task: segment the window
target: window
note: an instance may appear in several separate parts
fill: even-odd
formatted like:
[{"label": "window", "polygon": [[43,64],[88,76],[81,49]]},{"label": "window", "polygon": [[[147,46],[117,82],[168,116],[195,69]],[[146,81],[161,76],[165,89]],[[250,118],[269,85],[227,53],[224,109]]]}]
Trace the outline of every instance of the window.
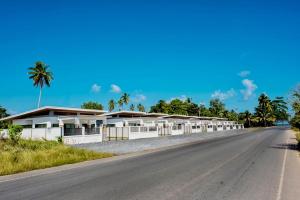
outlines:
[{"label": "window", "polygon": [[52,127],[59,127],[59,124],[52,124]]},{"label": "window", "polygon": [[32,125],[22,125],[23,128],[32,128]]},{"label": "window", "polygon": [[46,128],[48,126],[45,124],[35,124],[35,128]]}]

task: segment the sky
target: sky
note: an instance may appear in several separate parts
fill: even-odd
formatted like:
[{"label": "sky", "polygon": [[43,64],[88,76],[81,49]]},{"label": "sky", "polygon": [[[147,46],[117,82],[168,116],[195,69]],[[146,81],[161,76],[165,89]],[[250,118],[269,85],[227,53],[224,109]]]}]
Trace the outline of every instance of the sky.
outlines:
[{"label": "sky", "polygon": [[39,91],[28,78],[28,68],[34,66],[35,61],[43,61],[49,65],[54,77],[51,87],[43,89],[42,105],[78,107],[85,101],[96,101],[102,103],[106,109],[109,99],[118,99],[123,92],[129,93],[133,104],[141,103],[148,108],[161,99],[169,101],[175,98],[185,99],[190,96],[194,102],[208,105],[211,98],[220,98],[229,109],[234,109],[238,111],[253,110],[261,93],[265,93],[272,98],[279,96],[287,97],[291,90],[299,83],[300,61],[300,3],[296,1],[258,1],[254,0],[246,1],[183,0],[179,1],[113,1],[66,0],[32,1],[0,0],[0,104],[13,114],[36,108]]}]

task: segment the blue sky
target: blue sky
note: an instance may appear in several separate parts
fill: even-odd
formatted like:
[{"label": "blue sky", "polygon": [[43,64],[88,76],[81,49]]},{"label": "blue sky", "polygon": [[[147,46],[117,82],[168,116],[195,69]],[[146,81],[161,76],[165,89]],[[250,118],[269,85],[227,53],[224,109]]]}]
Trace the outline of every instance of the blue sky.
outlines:
[{"label": "blue sky", "polygon": [[[287,96],[290,90],[299,83],[300,61],[300,4],[296,1],[185,1],[54,1],[1,1],[0,12],[0,64],[1,74],[0,83],[1,87],[0,104],[13,113],[21,112],[36,107],[39,89],[33,87],[27,75],[27,68],[33,66],[35,61],[41,60],[50,65],[55,77],[51,87],[43,90],[42,105],[50,105],[79,107],[85,100],[99,101],[106,106],[109,99],[119,97],[118,88],[123,92],[128,92],[135,104],[140,102],[148,107],[160,99],[170,100],[177,97],[181,98],[190,97],[196,102],[208,104],[209,98],[221,97],[228,107],[242,111],[246,109],[252,110],[260,93],[265,92],[270,96]],[[112,90],[112,85],[118,86]]]}]

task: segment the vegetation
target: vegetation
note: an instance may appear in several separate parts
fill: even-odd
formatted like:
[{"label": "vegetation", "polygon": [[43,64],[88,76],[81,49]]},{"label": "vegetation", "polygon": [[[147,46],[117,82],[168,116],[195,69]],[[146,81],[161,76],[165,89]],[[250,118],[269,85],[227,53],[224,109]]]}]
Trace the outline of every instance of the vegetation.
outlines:
[{"label": "vegetation", "polygon": [[298,147],[300,150],[300,85],[298,85],[298,87],[293,91],[292,96],[292,106],[294,113],[294,115],[290,122],[291,126],[293,127],[296,132],[296,139],[298,142]]},{"label": "vegetation", "polygon": [[131,104],[130,107],[130,111],[134,111],[135,109],[135,108],[134,104]]},{"label": "vegetation", "polygon": [[141,104],[139,103],[137,106],[138,111],[143,112],[145,112],[145,107]]},{"label": "vegetation", "polygon": [[99,153],[91,151],[80,149],[74,147],[66,146],[60,143],[53,141],[44,141],[22,140],[22,139],[16,144],[12,143],[11,140],[0,140],[0,175],[4,175],[27,171],[36,169],[40,169],[50,167],[79,162],[89,160],[98,159],[112,156],[112,154],[106,153]]},{"label": "vegetation", "polygon": [[258,98],[258,105],[255,109],[254,113],[247,111],[240,113],[233,110],[227,110],[224,103],[218,99],[214,99],[210,100],[209,107],[206,107],[202,104],[198,105],[193,102],[191,98],[187,98],[186,100],[174,99],[172,101],[168,102],[161,100],[150,108],[150,112],[156,113],[177,114],[193,116],[221,117],[226,118],[232,121],[239,121],[239,123],[244,123],[245,127],[260,126],[269,126],[273,125],[277,121],[284,121],[288,120],[287,104],[282,97],[277,97],[272,102],[267,95],[263,94]]},{"label": "vegetation", "polygon": [[42,90],[44,86],[45,85],[49,87],[50,87],[51,81],[53,80],[53,76],[51,71],[49,71],[49,66],[46,64],[40,61],[38,61],[35,63],[35,67],[30,67],[29,70],[28,74],[30,75],[29,78],[33,80],[33,85],[40,88],[40,92],[38,102],[38,109],[40,106],[41,98],[42,94]]},{"label": "vegetation", "polygon": [[[1,106],[0,107],[0,119],[3,118],[10,116],[9,115],[7,112],[7,110]],[[0,129],[4,129],[8,128],[9,123],[5,121],[0,121]]]},{"label": "vegetation", "polygon": [[109,111],[112,112],[115,108],[115,104],[116,104],[114,100],[112,98],[110,101],[109,99],[108,105]]},{"label": "vegetation", "polygon": [[90,101],[88,102],[86,102],[82,104],[81,108],[86,109],[102,110],[103,110],[103,105],[99,103]]},{"label": "vegetation", "polygon": [[14,145],[19,143],[19,141],[20,141],[23,128],[22,126],[18,125],[10,125],[8,129],[8,133],[9,139]]},{"label": "vegetation", "polygon": [[124,102],[122,98],[120,98],[117,103],[118,103],[119,110],[121,111],[123,108],[123,106]]}]

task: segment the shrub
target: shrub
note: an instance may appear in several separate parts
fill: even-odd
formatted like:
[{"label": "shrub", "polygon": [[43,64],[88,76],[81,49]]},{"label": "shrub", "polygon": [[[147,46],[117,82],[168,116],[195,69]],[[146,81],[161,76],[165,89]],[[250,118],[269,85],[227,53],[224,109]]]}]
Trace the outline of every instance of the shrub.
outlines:
[{"label": "shrub", "polygon": [[296,115],[291,119],[290,123],[292,126],[293,127],[298,128],[299,130],[300,126],[300,115],[298,114]]},{"label": "shrub", "polygon": [[58,137],[57,138],[57,142],[61,144],[63,143],[63,138],[64,137],[60,136]]},{"label": "shrub", "polygon": [[21,137],[22,132],[23,128],[22,126],[18,125],[10,125],[8,129],[8,132],[9,138],[12,142],[14,144],[18,144]]}]

